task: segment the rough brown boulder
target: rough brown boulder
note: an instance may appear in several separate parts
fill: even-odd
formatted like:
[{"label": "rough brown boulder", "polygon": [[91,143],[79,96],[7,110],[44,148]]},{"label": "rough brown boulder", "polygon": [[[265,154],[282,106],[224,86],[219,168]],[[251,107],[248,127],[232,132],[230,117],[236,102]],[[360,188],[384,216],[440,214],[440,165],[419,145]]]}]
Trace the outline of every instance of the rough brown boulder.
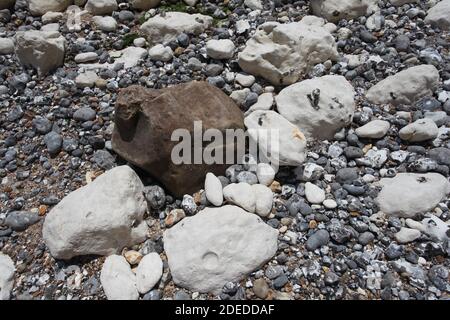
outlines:
[{"label": "rough brown boulder", "polygon": [[[222,133],[227,129],[244,129],[243,114],[236,104],[225,94],[219,89],[204,82],[192,82],[158,90],[137,86],[131,86],[121,90],[116,101],[115,114],[115,126],[112,138],[112,145],[115,152],[131,163],[143,169],[163,184],[174,195],[179,197],[185,194],[191,194],[201,189],[207,172],[212,172],[218,175],[223,174],[227,166],[226,164],[181,164],[177,165],[172,162],[171,156],[172,150],[179,142],[171,140],[172,132],[176,129],[187,129],[193,138],[194,126],[194,121],[202,121],[203,132],[210,128],[219,129]],[[225,154],[226,140],[223,133],[224,143],[213,149],[220,150]],[[194,142],[190,151],[194,154]],[[206,142],[203,147],[210,143]]]}]

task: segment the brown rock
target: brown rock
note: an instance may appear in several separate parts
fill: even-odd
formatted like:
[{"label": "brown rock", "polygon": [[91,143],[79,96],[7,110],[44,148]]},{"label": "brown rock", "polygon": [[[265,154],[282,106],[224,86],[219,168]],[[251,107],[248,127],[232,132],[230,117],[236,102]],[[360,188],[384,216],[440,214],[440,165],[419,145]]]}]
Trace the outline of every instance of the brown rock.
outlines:
[{"label": "brown rock", "polygon": [[[217,175],[222,175],[228,165],[224,164],[215,164],[209,165],[203,164],[173,164],[171,157],[172,150],[180,141],[171,141],[172,132],[177,129],[187,129],[193,138],[194,126],[194,121],[202,121],[203,132],[210,128],[219,129],[223,134],[224,144],[215,148],[223,151],[225,156],[226,141],[224,133],[226,129],[244,129],[243,114],[236,104],[224,93],[219,89],[204,82],[192,82],[158,90],[137,86],[131,86],[121,90],[116,101],[115,126],[112,138],[112,145],[115,152],[128,161],[143,169],[156,178],[174,195],[179,197],[185,194],[191,194],[201,189],[207,172],[211,172]],[[194,143],[191,142],[191,153],[194,154]],[[203,146],[199,146],[203,154]]]},{"label": "brown rock", "polygon": [[260,278],[256,280],[255,280],[253,284],[253,290],[256,296],[261,299],[264,299],[268,296],[269,292],[269,287],[267,283],[264,279]]}]

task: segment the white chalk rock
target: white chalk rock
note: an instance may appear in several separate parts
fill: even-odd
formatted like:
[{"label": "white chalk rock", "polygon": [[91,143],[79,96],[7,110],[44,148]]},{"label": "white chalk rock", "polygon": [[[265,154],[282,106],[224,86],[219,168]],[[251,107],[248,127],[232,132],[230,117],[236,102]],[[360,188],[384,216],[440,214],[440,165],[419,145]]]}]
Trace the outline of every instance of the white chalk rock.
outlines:
[{"label": "white chalk rock", "polygon": [[222,185],[219,179],[212,173],[207,173],[205,180],[205,192],[207,200],[215,206],[221,206],[223,202],[223,190]]},{"label": "white chalk rock", "polygon": [[21,31],[16,33],[15,44],[16,42],[16,53],[19,60],[23,65],[32,67],[37,69],[39,76],[43,76],[63,65],[66,44],[66,40],[59,32],[49,31],[37,31],[32,30],[28,31]]},{"label": "white chalk rock", "polygon": [[15,267],[13,262],[10,257],[0,252],[0,300],[10,300],[10,294],[13,288],[14,278]]},{"label": "white chalk rock", "polygon": [[100,277],[100,281],[103,287],[103,289],[108,300],[138,300],[139,296],[136,286],[136,276],[132,271],[129,264],[123,256],[116,255],[112,255],[107,257],[102,267]]},{"label": "white chalk rock", "polygon": [[423,118],[416,121],[404,127],[399,131],[399,135],[402,140],[413,142],[420,142],[435,139],[438,135],[439,129],[433,120],[428,118]]},{"label": "white chalk rock", "polygon": [[256,208],[256,200],[254,192],[250,184],[242,182],[240,183],[233,183],[228,185],[223,188],[223,196],[225,200],[232,204],[239,206],[249,212],[254,213]]},{"label": "white chalk rock", "polygon": [[380,120],[374,120],[360,127],[355,130],[356,135],[361,138],[369,138],[378,139],[383,137],[386,135],[390,128],[390,124],[388,121]]},{"label": "white chalk rock", "polygon": [[439,202],[450,192],[450,185],[447,178],[437,173],[418,174],[412,173],[399,173],[393,178],[384,178],[380,180],[382,188],[376,200],[380,207],[381,211],[389,215],[393,215],[408,218],[412,218],[419,213],[424,213],[434,209]]},{"label": "white chalk rock", "polygon": [[423,232],[430,236],[433,240],[438,241],[445,242],[450,239],[450,225],[446,223],[433,214],[429,214],[421,221]]},{"label": "white chalk rock", "polygon": [[180,12],[168,12],[163,15],[157,15],[148,20],[141,26],[141,30],[146,36],[149,43],[153,45],[159,43],[166,43],[176,39],[177,36],[182,33],[191,33],[197,35],[202,33],[213,24],[213,18],[205,15],[197,14],[191,14]]},{"label": "white chalk rock", "polygon": [[117,22],[113,17],[109,16],[93,16],[92,20],[99,30],[107,32],[111,32],[116,30],[117,28]]},{"label": "white chalk rock", "polygon": [[0,38],[0,55],[6,55],[13,54],[14,52],[14,43],[13,39],[9,38]]},{"label": "white chalk rock", "polygon": [[252,185],[253,193],[254,191],[255,201],[255,213],[262,217],[267,217],[270,213],[272,209],[273,205],[273,194],[271,190],[271,189],[264,185],[260,184],[254,184],[256,185]]},{"label": "white chalk rock", "polygon": [[111,15],[113,12],[118,10],[118,5],[116,0],[88,0],[85,6],[85,9],[93,15]]},{"label": "white chalk rock", "polygon": [[304,18],[299,22],[283,24],[279,24],[275,22],[269,22],[260,26],[252,38],[248,40],[244,49],[238,56],[238,62],[240,66],[245,72],[262,77],[276,85],[288,85],[294,83],[305,75],[317,64],[329,60],[335,60],[338,56],[336,44],[334,39],[330,32],[324,27],[325,23],[323,19],[308,16]]},{"label": "white chalk rock", "polygon": [[381,81],[369,89],[365,97],[372,103],[377,104],[391,104],[396,105],[403,104],[410,105],[417,101],[421,98],[428,95],[432,95],[434,91],[438,88],[440,78],[438,70],[433,65],[421,65],[419,66],[411,67]]},{"label": "white chalk rock", "polygon": [[308,181],[305,185],[305,195],[307,200],[312,204],[321,204],[324,202],[325,198],[325,191],[314,184],[309,182]]},{"label": "white chalk rock", "polygon": [[43,227],[43,238],[53,257],[60,259],[69,259],[76,256],[93,254],[100,255],[108,255],[116,253],[124,247],[133,245],[144,241],[146,237],[147,227],[143,219],[147,206],[143,192],[144,186],[134,171],[129,166],[120,166],[106,172],[87,185],[71,193],[61,200],[47,215]]},{"label": "white chalk rock", "polygon": [[278,231],[267,225],[257,216],[247,212],[238,207],[228,205],[220,208],[206,208],[194,216],[185,218],[182,223],[177,224],[164,232],[164,248],[168,258],[169,267],[175,284],[193,291],[219,293],[226,282],[237,281],[244,276],[258,268],[274,256],[277,250]]},{"label": "white chalk rock", "polygon": [[144,256],[140,262],[136,270],[136,279],[137,289],[141,294],[145,294],[151,290],[160,280],[163,272],[163,263],[160,257],[155,251]]},{"label": "white chalk rock", "polygon": [[398,243],[403,244],[415,241],[416,240],[421,236],[421,232],[419,230],[407,228],[402,227],[399,232],[395,233],[395,238]]},{"label": "white chalk rock", "polygon": [[337,132],[351,123],[353,118],[355,107],[355,91],[353,87],[344,77],[340,76],[330,75],[303,81],[292,85],[282,90],[276,98],[276,102],[279,113],[296,126],[304,133],[307,138],[312,137],[323,140],[328,139],[332,139]]},{"label": "white chalk rock", "polygon": [[315,0],[310,2],[310,5],[313,13],[326,19],[331,22],[338,22],[344,19],[349,20],[354,19],[358,17],[368,15],[373,13],[378,10],[377,0]]},{"label": "white chalk rock", "polygon": [[260,150],[269,159],[272,164],[277,165],[297,166],[303,163],[305,159],[306,146],[307,142],[303,133],[297,127],[275,111],[268,111],[258,110],[249,114],[244,120],[245,126],[247,127],[250,138],[254,141],[258,143]]},{"label": "white chalk rock", "polygon": [[29,0],[28,3],[29,9],[31,14],[35,16],[41,16],[50,11],[55,12],[60,12],[65,11],[72,3],[73,5],[73,0]]},{"label": "white chalk rock", "polygon": [[439,27],[442,30],[450,30],[450,0],[444,0],[439,2],[434,6],[428,10],[427,15],[424,21],[429,24],[435,27]]},{"label": "white chalk rock", "polygon": [[149,55],[150,59],[157,61],[160,61],[167,62],[173,59],[173,52],[171,48],[167,46],[165,46],[161,44],[158,44],[154,46],[149,50]]},{"label": "white chalk rock", "polygon": [[276,173],[275,169],[270,165],[266,163],[258,163],[256,173],[259,183],[264,185],[266,186],[270,186],[274,180]]},{"label": "white chalk rock", "polygon": [[228,39],[221,39],[217,40],[211,39],[213,40],[209,40],[206,44],[206,50],[207,56],[211,57],[210,58],[219,60],[226,59],[230,59],[233,57],[235,49],[235,45],[234,45],[233,41],[232,41]]}]

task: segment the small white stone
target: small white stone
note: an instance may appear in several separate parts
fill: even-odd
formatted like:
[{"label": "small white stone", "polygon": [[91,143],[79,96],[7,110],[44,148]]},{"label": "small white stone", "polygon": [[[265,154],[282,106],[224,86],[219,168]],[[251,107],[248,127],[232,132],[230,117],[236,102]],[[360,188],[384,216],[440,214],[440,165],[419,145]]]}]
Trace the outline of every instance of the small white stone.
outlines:
[{"label": "small white stone", "polygon": [[222,185],[219,179],[212,173],[207,173],[205,180],[205,192],[207,200],[210,202],[215,206],[221,206],[223,202],[223,190]]},{"label": "small white stone", "polygon": [[167,46],[168,47],[166,47],[161,44],[160,44],[153,46],[149,51],[149,56],[152,60],[159,61],[167,62],[173,59],[173,52],[171,48]]},{"label": "small white stone", "polygon": [[270,110],[272,107],[274,102],[274,98],[272,93],[271,92],[267,92],[260,95],[256,103],[250,107],[246,114],[247,115],[254,111],[259,110]]},{"label": "small white stone", "polygon": [[325,208],[330,209],[335,209],[337,206],[337,202],[332,199],[327,199],[323,201],[323,204]]},{"label": "small white stone", "polygon": [[310,203],[315,204],[322,204],[325,199],[325,191],[323,190],[317,186],[309,182],[308,181],[305,185],[305,194],[306,198]]},{"label": "small white stone", "polygon": [[113,17],[109,16],[101,17],[103,16],[93,16],[92,20],[99,30],[107,32],[111,32],[116,30],[117,28],[117,22]]},{"label": "small white stone", "polygon": [[236,82],[244,87],[251,87],[255,82],[255,77],[251,75],[246,75],[239,73],[237,74],[236,75],[235,80]]},{"label": "small white stone", "polygon": [[388,121],[380,120],[373,120],[363,126],[356,129],[355,132],[358,137],[363,138],[369,138],[378,139],[383,137],[386,135],[390,128],[390,124]]},{"label": "small white stone", "polygon": [[254,213],[256,208],[256,201],[254,192],[250,184],[241,182],[242,183],[233,183],[226,186],[223,190],[223,195],[226,200],[230,203],[237,205],[249,212]]},{"label": "small white stone", "polygon": [[263,217],[267,217],[270,213],[272,209],[273,203],[273,194],[271,190],[271,189],[264,185],[260,184],[256,184],[251,186],[255,195],[256,204],[255,208],[255,212],[260,216]]},{"label": "small white stone", "polygon": [[227,39],[222,39],[220,40],[209,40],[206,44],[206,52],[207,54],[210,58],[219,60],[226,59],[230,59],[233,57],[235,49],[235,45],[234,44],[231,40]]},{"label": "small white stone", "polygon": [[5,55],[14,53],[14,42],[12,39],[8,38],[0,38],[0,55]]},{"label": "small white stone", "polygon": [[90,87],[88,88],[94,87],[95,83],[99,78],[97,74],[95,72],[91,71],[87,71],[85,72],[80,74],[76,77],[75,82],[77,86],[77,87],[81,88]]},{"label": "small white stone", "polygon": [[107,257],[104,263],[101,271],[100,280],[106,296],[108,300],[138,300],[139,296],[136,286],[136,277],[125,258],[118,255],[112,255]]},{"label": "small white stone", "polygon": [[400,231],[395,234],[395,237],[398,243],[402,244],[412,242],[419,238],[421,236],[421,232],[418,230],[406,228],[402,227]]},{"label": "small white stone", "polygon": [[114,10],[115,12],[118,8],[118,5],[116,0],[88,0],[86,4],[85,9],[94,15],[111,15]]},{"label": "small white stone", "polygon": [[83,53],[80,53],[76,55],[74,59],[76,63],[83,63],[95,61],[98,59],[98,54],[94,52],[87,52]]},{"label": "small white stone", "polygon": [[41,17],[43,25],[44,24],[59,22],[63,17],[63,13],[59,12],[54,12],[51,11],[47,12]]},{"label": "small white stone", "polygon": [[266,186],[270,186],[274,180],[276,173],[274,168],[270,165],[266,163],[259,163],[257,166],[256,173],[259,183]]},{"label": "small white stone", "polygon": [[148,292],[157,284],[161,277],[163,272],[163,263],[160,257],[156,252],[152,252],[142,258],[136,270],[137,289],[139,293],[144,294]]},{"label": "small white stone", "polygon": [[146,43],[146,39],[142,37],[138,38],[137,38],[133,41],[133,45],[137,47],[145,47]]},{"label": "small white stone", "polygon": [[437,126],[433,120],[426,118],[420,119],[404,127],[399,131],[399,135],[402,140],[413,142],[420,142],[434,139],[438,136],[439,130]]},{"label": "small white stone", "polygon": [[239,20],[235,22],[236,33],[238,34],[242,34],[246,32],[246,31],[250,29],[250,25],[248,21],[246,20]]},{"label": "small white stone", "polygon": [[261,0],[245,0],[244,3],[245,6],[253,10],[263,10],[263,6]]}]

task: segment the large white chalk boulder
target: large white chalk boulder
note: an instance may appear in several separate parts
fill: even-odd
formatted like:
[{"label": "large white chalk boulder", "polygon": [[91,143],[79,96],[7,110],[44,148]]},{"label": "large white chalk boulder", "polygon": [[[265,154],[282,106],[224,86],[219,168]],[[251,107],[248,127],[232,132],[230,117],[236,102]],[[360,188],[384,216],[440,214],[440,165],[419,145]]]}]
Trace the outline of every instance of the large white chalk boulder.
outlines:
[{"label": "large white chalk boulder", "polygon": [[129,166],[120,166],[106,172],[87,185],[71,193],[61,200],[48,214],[43,224],[43,237],[53,257],[60,259],[69,259],[75,256],[92,254],[101,255],[108,255],[116,253],[124,247],[133,245],[144,241],[146,237],[147,227],[143,219],[147,206],[143,192],[144,186],[135,172]]},{"label": "large white chalk boulder", "polygon": [[353,118],[355,107],[355,91],[352,85],[342,76],[327,75],[322,77],[306,80],[292,85],[282,90],[276,98],[276,102],[278,110],[282,116],[298,127],[307,137],[311,137],[319,139],[332,139],[335,133],[351,123]]},{"label": "large white chalk boulder", "polygon": [[43,76],[63,65],[66,45],[66,40],[59,32],[53,31],[39,31],[32,30],[28,31],[21,31],[16,33],[15,41],[16,45],[16,54],[21,64],[37,69],[39,76]]},{"label": "large white chalk boulder", "polygon": [[434,91],[438,88],[440,78],[438,70],[433,65],[421,65],[419,66],[411,67],[381,81],[369,89],[366,96],[369,102],[376,104],[391,104],[395,105],[404,104],[408,105],[412,104],[421,98],[428,95],[432,95]]},{"label": "large white chalk boulder", "polygon": [[378,10],[377,0],[313,0],[309,2],[313,13],[316,15],[324,18],[331,22],[338,22],[343,19],[349,20],[354,19],[358,17],[368,15],[373,13]]},{"label": "large white chalk boulder", "polygon": [[274,111],[256,110],[244,118],[244,123],[248,130],[248,133],[253,142],[257,144],[262,154],[274,165],[298,166],[304,162],[306,155],[306,149],[307,141],[304,134],[300,129],[278,113]]},{"label": "large white chalk boulder", "polygon": [[152,45],[160,43],[166,43],[176,39],[177,36],[182,33],[191,33],[197,35],[202,33],[213,24],[213,18],[202,14],[191,14],[180,12],[168,12],[163,15],[159,14],[149,19],[141,26],[141,30],[147,37],[148,42]]},{"label": "large white chalk boulder", "polygon": [[248,73],[262,77],[276,85],[288,85],[294,83],[301,78],[315,65],[330,59],[335,60],[338,56],[335,40],[329,31],[324,27],[325,21],[320,18],[308,16],[304,18],[299,22],[281,24],[274,22],[269,22],[260,26],[253,37],[247,41],[246,46],[242,52],[238,54],[238,62],[241,68]]},{"label": "large white chalk boulder", "polygon": [[185,218],[179,223],[164,232],[164,248],[168,258],[169,267],[175,284],[193,291],[219,293],[227,282],[240,280],[244,276],[258,268],[274,256],[277,250],[278,231],[263,222],[257,215],[249,213],[236,206],[227,205],[219,208],[207,208],[192,217]]},{"label": "large white chalk boulder", "polygon": [[390,215],[394,215],[407,218],[412,218],[419,213],[424,213],[434,209],[439,202],[450,192],[450,185],[447,178],[437,173],[418,174],[412,173],[399,173],[393,178],[386,178],[379,180],[382,188],[376,200],[382,212]]}]

